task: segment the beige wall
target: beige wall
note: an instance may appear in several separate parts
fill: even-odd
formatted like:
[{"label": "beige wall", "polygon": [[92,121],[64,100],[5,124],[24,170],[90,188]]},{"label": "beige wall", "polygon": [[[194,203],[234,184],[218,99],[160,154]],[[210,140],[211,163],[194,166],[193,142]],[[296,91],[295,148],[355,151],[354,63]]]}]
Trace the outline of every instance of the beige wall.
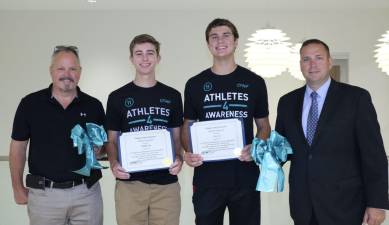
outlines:
[{"label": "beige wall", "polygon": [[[151,33],[162,43],[162,60],[159,66],[157,77],[160,81],[174,87],[182,92],[187,79],[212,64],[204,39],[204,30],[209,21],[215,17],[225,17],[231,19],[237,26],[240,33],[240,45],[236,54],[238,63],[245,66],[243,54],[244,43],[253,32],[269,24],[286,32],[294,43],[306,38],[317,37],[327,42],[333,53],[349,55],[349,83],[363,87],[370,90],[378,115],[385,146],[389,144],[389,116],[388,111],[389,77],[378,70],[373,58],[376,41],[389,27],[389,13],[384,11],[342,12],[214,12],[188,11],[182,12],[170,11],[103,11],[99,12],[83,11],[37,11],[33,12],[13,11],[0,11],[0,66],[1,70],[0,95],[0,155],[7,155],[13,116],[21,97],[33,91],[47,87],[49,83],[48,67],[51,53],[54,46],[60,44],[70,44],[79,46],[83,70],[80,86],[86,92],[98,98],[105,104],[109,93],[133,78],[133,71],[128,62],[128,45],[133,36],[142,33]],[[13,205],[7,162],[2,162],[0,166],[1,187],[6,190],[0,196],[0,224],[27,224],[25,207]],[[291,224],[288,209],[287,188],[285,193],[262,193],[262,224],[271,225],[280,225]],[[279,96],[304,84],[285,73],[281,77],[266,79],[269,95],[270,119],[273,127],[276,116],[276,108]],[[183,205],[181,221],[183,225],[193,224],[193,216],[191,200],[191,180],[192,170],[186,167],[180,175]],[[107,169],[103,183],[106,217],[106,224],[114,224],[113,178]]]}]

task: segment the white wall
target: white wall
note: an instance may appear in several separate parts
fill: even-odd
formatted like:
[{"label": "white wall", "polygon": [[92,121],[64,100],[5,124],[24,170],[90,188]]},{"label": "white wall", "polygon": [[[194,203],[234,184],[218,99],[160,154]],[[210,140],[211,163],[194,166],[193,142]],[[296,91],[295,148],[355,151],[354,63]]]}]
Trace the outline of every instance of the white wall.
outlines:
[{"label": "white wall", "polygon": [[[109,93],[113,90],[125,84],[133,78],[133,71],[128,62],[128,44],[135,35],[142,33],[149,33],[155,36],[162,44],[161,48],[162,60],[159,66],[157,77],[162,82],[172,86],[182,92],[187,79],[209,66],[212,62],[205,43],[204,32],[206,26],[214,17],[227,17],[236,24],[240,33],[240,45],[236,54],[238,63],[245,66],[243,54],[244,43],[255,30],[265,27],[267,23],[286,32],[294,43],[306,38],[317,37],[327,42],[334,53],[349,53],[349,83],[364,87],[370,91],[378,114],[385,145],[389,144],[389,116],[388,111],[389,77],[380,72],[373,58],[376,41],[389,27],[389,13],[384,11],[322,12],[220,12],[190,11],[181,12],[173,11],[103,11],[99,12],[81,11],[0,11],[0,101],[1,105],[0,116],[0,155],[7,155],[14,112],[21,98],[30,92],[47,87],[49,83],[48,67],[53,46],[61,44],[70,44],[79,46],[83,69],[80,87],[86,92],[98,98],[105,104]],[[0,224],[27,224],[25,208],[13,204],[7,163],[1,163],[0,169],[1,185],[7,190],[0,195]],[[283,193],[262,193],[262,225],[280,225],[291,224],[288,208],[287,190]],[[279,77],[266,80],[269,95],[270,119],[273,127],[276,116],[276,108],[279,96],[304,84],[285,74]],[[191,201],[191,180],[192,170],[185,167],[179,178],[182,188],[182,199],[183,203],[181,220],[183,225],[193,224],[194,217]],[[111,174],[106,170],[103,185],[106,215],[106,224],[114,224],[113,181]]]}]

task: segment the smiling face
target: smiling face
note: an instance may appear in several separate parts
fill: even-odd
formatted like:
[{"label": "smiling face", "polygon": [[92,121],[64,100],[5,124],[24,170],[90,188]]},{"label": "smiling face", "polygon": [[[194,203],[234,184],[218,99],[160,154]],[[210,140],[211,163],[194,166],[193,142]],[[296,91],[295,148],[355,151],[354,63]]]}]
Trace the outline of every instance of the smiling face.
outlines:
[{"label": "smiling face", "polygon": [[147,43],[135,44],[131,55],[130,60],[134,66],[138,75],[150,75],[155,73],[155,68],[157,64],[158,64],[160,60],[160,56],[158,54],[156,50],[156,47],[151,43],[145,42]]},{"label": "smiling face", "polygon": [[50,67],[50,73],[52,78],[53,86],[53,91],[68,92],[72,92],[76,91],[77,85],[79,81],[81,73],[81,69],[79,61],[75,54],[71,52],[64,51],[60,52],[53,56],[52,63]]},{"label": "smiling face", "polygon": [[329,54],[323,45],[317,43],[313,43],[305,46],[301,49],[300,54],[300,67],[303,74],[306,80],[307,85],[313,89],[313,90],[317,90],[330,76],[329,72],[332,66],[332,60]]},{"label": "smiling face", "polygon": [[235,39],[235,38],[231,30],[228,26],[218,26],[211,29],[208,36],[208,47],[212,55],[216,58],[225,58],[233,56],[238,43],[238,39]]}]

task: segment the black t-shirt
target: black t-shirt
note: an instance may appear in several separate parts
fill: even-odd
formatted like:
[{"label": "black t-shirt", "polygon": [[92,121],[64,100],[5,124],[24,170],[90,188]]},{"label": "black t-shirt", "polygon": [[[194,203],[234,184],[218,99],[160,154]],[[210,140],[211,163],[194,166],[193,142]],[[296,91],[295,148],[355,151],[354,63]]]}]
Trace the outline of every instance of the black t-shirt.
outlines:
[{"label": "black t-shirt", "polygon": [[[188,80],[185,89],[184,118],[199,121],[215,120],[231,118],[239,118],[243,120],[245,131],[246,144],[251,143],[253,138],[253,118],[263,118],[268,116],[268,105],[266,85],[263,79],[254,73],[238,65],[232,73],[225,75],[216,75],[209,68],[198,75]],[[254,162],[243,162],[237,160],[232,160],[212,162],[206,162],[202,165],[195,168],[193,184],[198,187],[255,187],[259,172],[258,168]]]},{"label": "black t-shirt", "polygon": [[[28,158],[29,172],[34,175],[42,176],[57,182],[63,182],[82,178],[84,176],[71,172],[82,168],[85,164],[85,154],[79,155],[77,149],[73,147],[73,143],[70,137],[72,128],[78,124],[85,128],[85,123],[95,123],[103,126],[105,117],[104,113],[104,109],[100,101],[82,92],[77,87],[78,95],[65,110],[56,99],[52,95],[52,84],[50,87],[28,95],[22,99],[17,109],[14,120],[12,134],[12,139],[19,141],[24,141],[29,140],[29,149]],[[100,170],[91,170],[91,178],[102,175]]]},{"label": "black t-shirt", "polygon": [[[107,112],[106,129],[121,132],[132,132],[150,130],[165,129],[179,127],[182,125],[183,112],[182,111],[182,101],[180,93],[176,90],[159,82],[158,81],[153,87],[147,88],[136,86],[132,81],[126,85],[114,91],[109,95],[107,105]],[[130,181],[138,180],[145,183],[162,184],[169,184],[177,181],[177,176],[171,175],[167,169],[131,173]]]}]

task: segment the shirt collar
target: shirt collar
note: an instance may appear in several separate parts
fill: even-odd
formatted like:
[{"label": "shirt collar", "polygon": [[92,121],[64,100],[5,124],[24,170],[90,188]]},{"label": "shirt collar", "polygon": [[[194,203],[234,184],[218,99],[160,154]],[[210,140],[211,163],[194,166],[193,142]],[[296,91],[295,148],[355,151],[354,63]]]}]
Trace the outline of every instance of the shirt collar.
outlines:
[{"label": "shirt collar", "polygon": [[[74,97],[73,101],[77,102],[83,99],[84,98],[84,94],[77,85],[77,94],[75,98]],[[47,91],[46,95],[49,100],[52,100],[54,98],[52,94],[52,88],[53,84],[51,83],[47,89]]]},{"label": "shirt collar", "polygon": [[[331,82],[331,78],[329,77],[325,83],[317,90],[316,91],[317,95],[318,93],[319,98],[325,98],[325,97],[327,93]],[[314,90],[309,87],[307,84],[306,87],[305,96],[310,96],[311,94]]]}]

